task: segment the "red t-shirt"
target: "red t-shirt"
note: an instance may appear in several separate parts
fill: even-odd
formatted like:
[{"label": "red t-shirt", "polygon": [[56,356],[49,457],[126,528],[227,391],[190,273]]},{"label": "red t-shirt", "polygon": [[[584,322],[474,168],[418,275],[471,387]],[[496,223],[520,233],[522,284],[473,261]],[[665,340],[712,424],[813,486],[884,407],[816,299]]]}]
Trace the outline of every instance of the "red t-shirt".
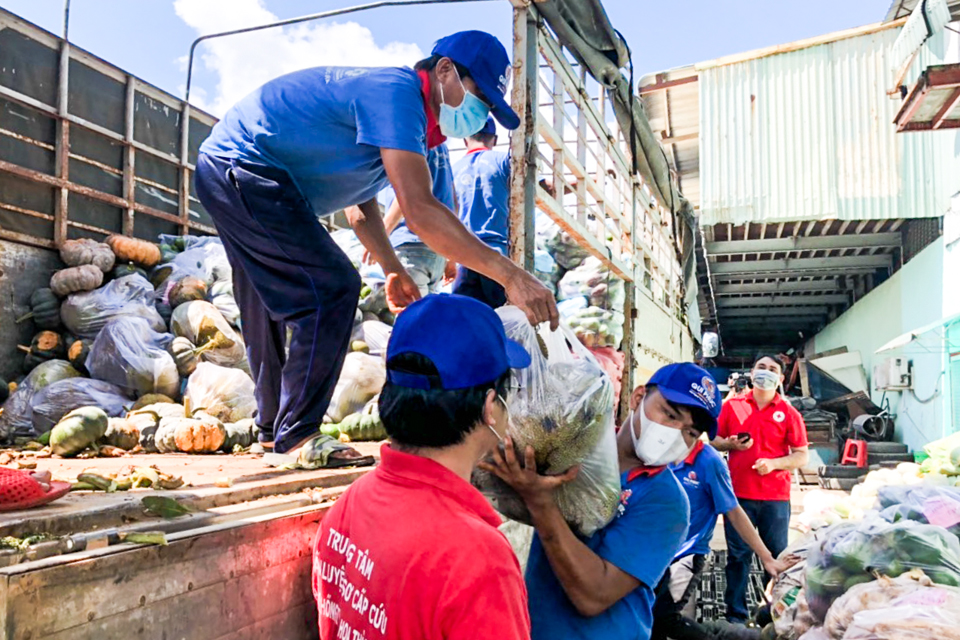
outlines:
[{"label": "red t-shirt", "polygon": [[497,529],[502,519],[473,486],[440,464],[426,458],[403,453],[384,445],[381,450],[382,465],[354,483],[323,518],[315,541],[313,557],[313,593],[318,604],[320,639],[474,640],[529,640],[530,626],[526,591],[517,559],[505,537]]},{"label": "red t-shirt", "polygon": [[808,446],[805,423],[799,412],[778,394],[763,410],[758,409],[752,392],[732,398],[724,403],[719,419],[718,437],[735,436],[742,432],[749,432],[754,441],[753,446],[745,451],[729,451],[729,467],[735,494],[738,498],[752,500],[790,500],[791,473],[781,469],[762,477],[752,466],[760,458],[773,459],[783,457],[791,453],[790,449]]}]

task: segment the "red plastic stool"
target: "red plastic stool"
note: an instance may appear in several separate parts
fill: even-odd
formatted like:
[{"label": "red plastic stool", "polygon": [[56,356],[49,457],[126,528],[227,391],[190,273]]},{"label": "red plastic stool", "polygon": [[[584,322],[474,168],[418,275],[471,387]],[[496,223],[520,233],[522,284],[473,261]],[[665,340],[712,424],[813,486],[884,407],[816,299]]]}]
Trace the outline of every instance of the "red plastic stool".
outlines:
[{"label": "red plastic stool", "polygon": [[841,465],[854,464],[858,467],[863,467],[867,466],[867,443],[863,440],[848,439],[845,443],[843,455],[841,461]]}]

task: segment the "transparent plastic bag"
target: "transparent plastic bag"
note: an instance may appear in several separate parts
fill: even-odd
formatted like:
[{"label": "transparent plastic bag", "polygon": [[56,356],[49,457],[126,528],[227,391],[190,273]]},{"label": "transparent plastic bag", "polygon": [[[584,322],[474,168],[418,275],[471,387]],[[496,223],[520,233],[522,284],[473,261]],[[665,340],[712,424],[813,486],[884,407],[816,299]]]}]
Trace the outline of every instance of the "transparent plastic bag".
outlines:
[{"label": "transparent plastic bag", "polygon": [[824,623],[824,629],[832,640],[841,640],[853,621],[855,615],[862,611],[892,607],[898,601],[913,594],[919,600],[928,600],[949,602],[960,610],[960,590],[933,584],[929,577],[919,570],[915,570],[893,579],[883,576],[874,581],[856,586],[852,588],[836,600],[827,613]]},{"label": "transparent plastic bag", "polygon": [[861,611],[854,616],[851,625],[843,636],[843,640],[960,640],[960,615],[955,605],[952,607],[945,602],[938,604],[940,598],[930,595],[934,598],[931,602],[918,599],[918,594],[912,594],[894,601],[889,607]]},{"label": "transparent plastic bag", "polygon": [[388,342],[392,332],[392,327],[382,322],[376,321],[365,321],[354,328],[351,340],[364,342],[368,347],[370,355],[380,358],[384,357],[386,352]]},{"label": "transparent plastic bag", "polygon": [[201,409],[224,422],[234,422],[253,417],[256,410],[255,387],[253,380],[247,373],[239,369],[223,367],[209,362],[200,362],[194,372],[189,376],[184,395],[184,403],[191,413]]},{"label": "transparent plastic bag", "polygon": [[585,297],[591,306],[612,310],[622,311],[625,303],[625,282],[612,273],[598,258],[591,256],[585,259],[579,267],[567,272],[559,282],[558,289],[558,296],[563,300],[579,297]]},{"label": "transparent plastic bag", "polygon": [[2,413],[0,413],[0,441],[8,442],[14,438],[25,437],[35,437],[32,421],[32,404],[35,394],[50,384],[64,379],[82,377],[81,373],[64,360],[49,360],[38,365],[23,379],[16,389],[4,403]]},{"label": "transparent plastic bag", "polygon": [[881,509],[880,515],[889,522],[897,522],[903,520],[911,520],[943,527],[955,535],[960,536],[960,489],[953,487],[946,487],[924,485],[920,486],[889,486],[881,488],[877,495]]},{"label": "transparent plastic bag", "polygon": [[873,514],[858,525],[837,525],[820,545],[811,550],[805,577],[811,609],[819,620],[823,620],[829,607],[835,599],[858,584],[872,581],[877,574],[895,578],[918,567],[936,583],[951,586],[960,586],[960,540],[941,527],[905,520],[894,523],[887,522],[877,514]]},{"label": "transparent plastic bag", "polygon": [[86,366],[92,378],[112,383],[123,389],[125,393],[138,396],[150,393],[159,393],[175,399],[179,395],[180,381],[175,361],[166,349],[173,338],[171,334],[155,332],[145,319],[137,317],[120,317],[112,320],[103,328],[91,347],[86,362]]},{"label": "transparent plastic bag", "polygon": [[198,277],[209,285],[219,281],[232,279],[232,271],[220,238],[213,236],[196,237],[192,236],[185,250],[177,255],[168,264],[170,269],[164,281],[176,282],[187,276]]},{"label": "transparent plastic bag", "polygon": [[544,247],[560,267],[566,270],[576,269],[590,255],[588,251],[579,245],[576,240],[558,226],[554,224],[545,231]]},{"label": "transparent plastic bag", "polygon": [[567,319],[568,324],[580,341],[589,348],[598,347],[610,347],[617,350],[622,343],[624,331],[624,315],[618,311],[607,310],[596,307],[587,307],[573,312]]},{"label": "transparent plastic bag", "polygon": [[541,250],[536,250],[534,256],[534,275],[539,280],[556,296],[557,292],[557,285],[563,274],[562,270],[548,252]]},{"label": "transparent plastic bag", "polygon": [[69,378],[51,384],[36,393],[32,401],[32,424],[36,434],[42,434],[52,429],[64,415],[75,409],[90,406],[100,407],[110,417],[121,417],[133,401],[117,386],[107,382],[85,378]]},{"label": "transparent plastic bag", "polygon": [[367,403],[380,393],[386,380],[385,364],[381,358],[358,352],[354,352],[347,355],[326,414],[332,423],[338,423],[351,414],[361,411]]},{"label": "transparent plastic bag", "polygon": [[216,307],[209,302],[198,300],[181,304],[174,310],[171,320],[170,327],[174,335],[186,338],[199,347],[213,343],[212,347],[201,352],[200,359],[220,366],[246,368],[245,347],[241,337],[232,327]]},{"label": "transparent plastic bag", "polygon": [[209,294],[210,301],[221,313],[231,326],[239,328],[241,324],[240,310],[235,299],[232,280],[222,280],[215,283],[210,287]]},{"label": "transparent plastic bag", "polygon": [[[579,464],[580,470],[575,480],[562,486],[556,494],[560,510],[573,529],[582,535],[589,536],[607,524],[615,514],[621,490],[614,429],[613,402],[613,385],[601,366],[565,325],[555,332],[533,328],[519,309],[508,305],[497,310],[508,337],[520,343],[531,354],[532,364],[526,369],[513,371],[511,383],[512,390],[507,399],[510,419],[509,431],[519,453],[529,445],[534,448],[538,473],[560,474]],[[530,516],[524,504],[512,489],[492,474],[479,470],[473,475],[473,482],[502,514],[515,521],[530,524]]]},{"label": "transparent plastic bag", "polygon": [[138,273],[113,280],[99,289],[70,295],[61,305],[61,318],[64,324],[73,335],[81,338],[94,339],[103,327],[112,319],[122,316],[136,316],[146,319],[153,330],[161,332],[166,331],[166,325],[155,307],[154,287]]}]

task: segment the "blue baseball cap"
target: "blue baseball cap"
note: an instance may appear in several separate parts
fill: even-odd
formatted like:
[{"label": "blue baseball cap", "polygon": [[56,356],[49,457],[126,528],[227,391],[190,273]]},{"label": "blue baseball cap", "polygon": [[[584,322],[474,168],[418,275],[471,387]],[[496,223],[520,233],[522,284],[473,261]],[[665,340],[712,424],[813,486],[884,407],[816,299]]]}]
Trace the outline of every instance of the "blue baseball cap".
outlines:
[{"label": "blue baseball cap", "polygon": [[704,409],[713,420],[706,430],[711,441],[716,437],[718,425],[717,420],[721,411],[722,401],[718,385],[712,376],[704,369],[692,363],[674,363],[660,368],[646,384],[655,385],[662,396],[669,402]]},{"label": "blue baseball cap", "polygon": [[511,72],[510,60],[504,47],[496,37],[483,31],[472,30],[459,32],[438,40],[433,47],[432,54],[447,57],[466,68],[487,101],[495,118],[506,128],[510,130],[518,129],[520,122],[519,117],[506,101],[504,97]]},{"label": "blue baseball cap", "polygon": [[[451,390],[467,388],[493,382],[511,368],[520,369],[528,367],[532,361],[529,353],[518,342],[507,339],[501,319],[489,306],[472,298],[451,294],[432,294],[412,304],[398,316],[387,347],[387,380],[399,386],[423,390],[438,389]],[[439,381],[436,377],[391,370],[390,362],[394,357],[406,353],[418,354],[427,358],[433,363],[439,374]]]},{"label": "blue baseball cap", "polygon": [[496,135],[496,125],[492,117],[488,117],[487,121],[483,127],[477,134]]}]

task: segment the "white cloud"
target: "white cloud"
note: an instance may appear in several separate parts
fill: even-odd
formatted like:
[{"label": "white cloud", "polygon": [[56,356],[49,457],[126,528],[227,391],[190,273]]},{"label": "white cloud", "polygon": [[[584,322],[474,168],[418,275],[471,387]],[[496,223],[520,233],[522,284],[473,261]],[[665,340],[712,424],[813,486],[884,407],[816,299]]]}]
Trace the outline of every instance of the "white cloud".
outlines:
[{"label": "white cloud", "polygon": [[[199,55],[194,65],[201,64],[217,76],[216,89],[205,92],[194,86],[190,101],[218,117],[243,96],[270,79],[295,70],[316,66],[391,66],[410,65],[425,56],[416,44],[399,42],[377,44],[370,30],[355,22],[336,22],[320,21],[205,41],[197,47]],[[279,19],[265,7],[263,0],[174,0],[176,14],[200,35],[272,22]]]}]

